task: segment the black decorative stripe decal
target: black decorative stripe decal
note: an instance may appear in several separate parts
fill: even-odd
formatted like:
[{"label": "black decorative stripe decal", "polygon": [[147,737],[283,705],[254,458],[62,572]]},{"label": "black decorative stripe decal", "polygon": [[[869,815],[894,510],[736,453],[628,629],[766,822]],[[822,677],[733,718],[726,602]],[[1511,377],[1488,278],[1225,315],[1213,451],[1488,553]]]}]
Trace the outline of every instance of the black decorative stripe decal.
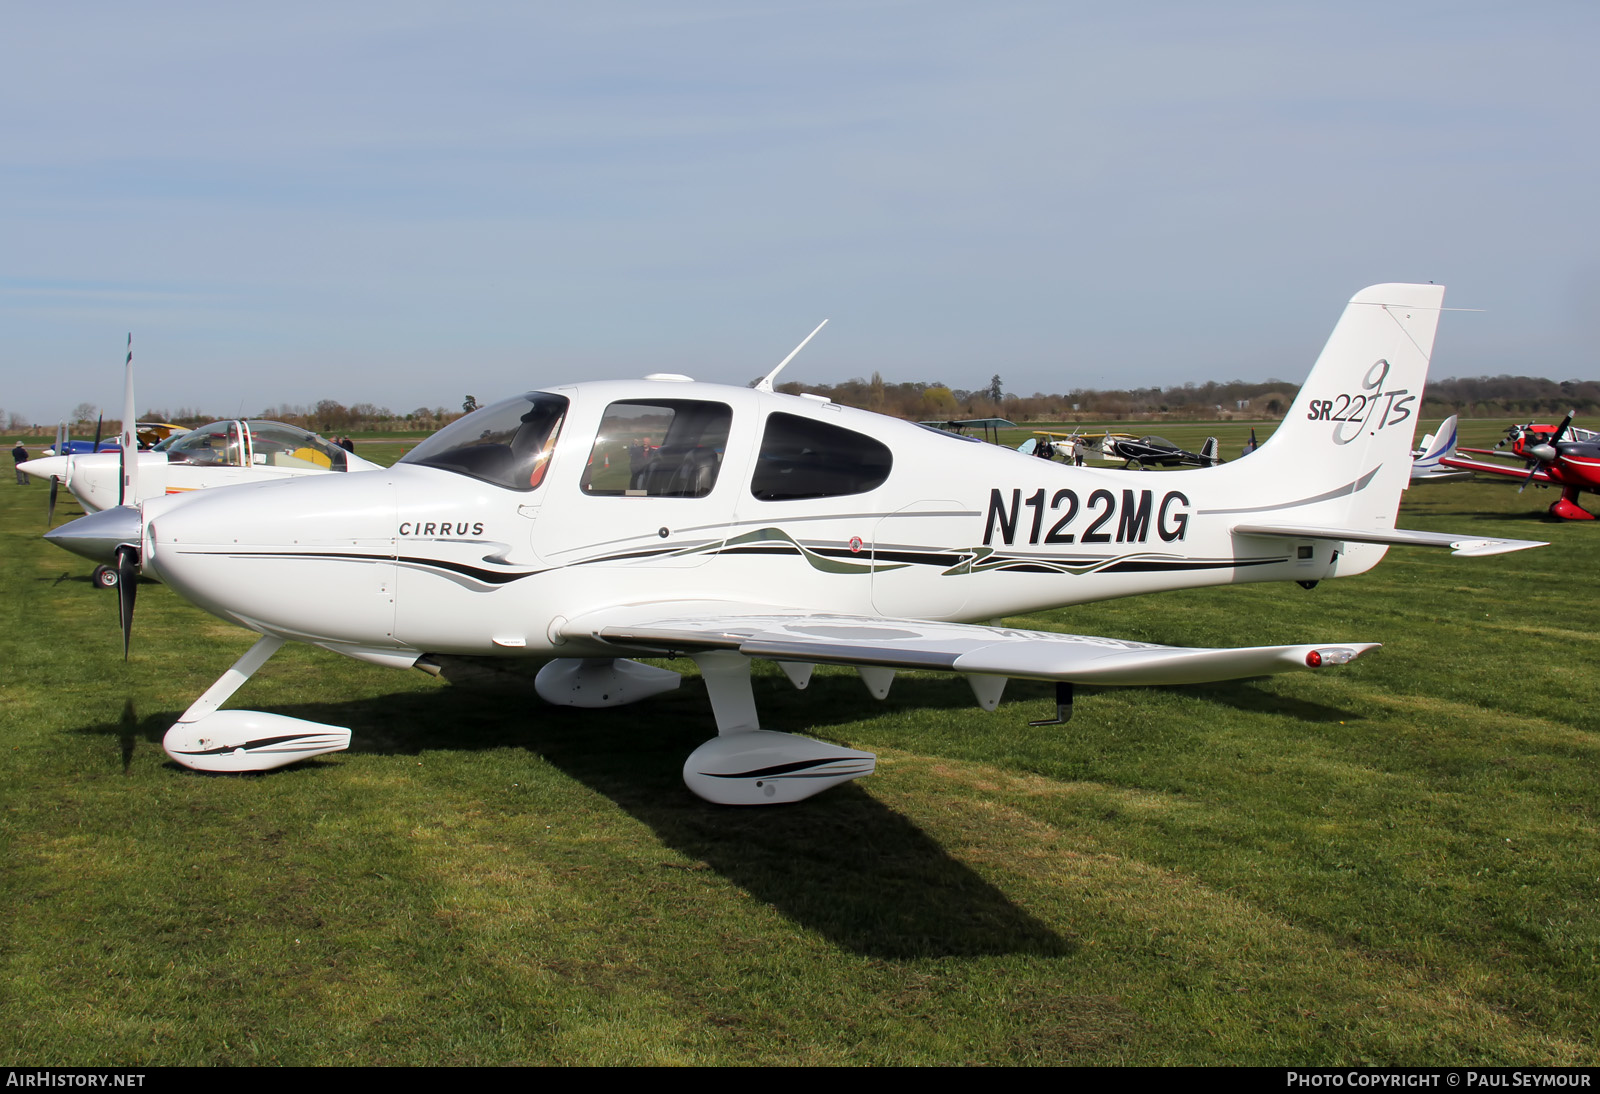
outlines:
[{"label": "black decorative stripe decal", "polygon": [[[1271,565],[1289,561],[1288,556],[1246,559],[1186,559],[1169,557],[1044,556],[1040,554],[997,554],[989,548],[974,548],[966,551],[901,549],[854,552],[837,546],[811,546],[785,537],[778,539],[683,546],[668,544],[656,548],[573,561],[570,566],[588,565],[656,558],[666,555],[687,556],[702,552],[708,555],[776,555],[805,557],[816,568],[839,573],[872,573],[914,565],[940,567],[949,577],[999,570],[1013,573],[1082,575],[1089,573],[1181,572]],[[498,570],[433,558],[353,552],[229,552],[231,558],[333,559],[357,562],[392,563],[416,569],[450,572],[490,586],[505,585],[565,567],[530,570]]]},{"label": "black decorative stripe decal", "polygon": [[1104,568],[1099,572],[1157,572],[1235,568],[1273,564],[1291,561],[1288,556],[1275,558],[1243,559],[1209,562],[1166,563],[1158,561],[1140,560],[1115,563]]},{"label": "black decorative stripe decal", "polygon": [[872,556],[875,561],[881,561],[938,566],[944,569],[957,564],[969,556],[964,553],[938,552],[927,551],[921,552],[909,550],[897,551],[874,549]]},{"label": "black decorative stripe decal", "polygon": [[[243,749],[247,752],[265,750],[276,745],[294,742],[319,743],[338,740],[338,737],[323,733],[315,734],[297,734],[268,738],[247,742],[243,745],[225,746],[199,751],[182,751],[177,754],[192,756],[227,755]],[[272,749],[272,751],[295,751],[292,749]]]},{"label": "black decorative stripe decal", "polygon": [[673,545],[658,548],[601,556],[573,561],[570,565],[576,566],[653,557],[676,552],[681,548]]},{"label": "black decorative stripe decal", "polygon": [[228,557],[237,558],[321,559],[334,559],[347,561],[393,563],[419,568],[436,569],[460,574],[486,584],[497,585],[509,583],[546,572],[541,570],[496,571],[449,561],[428,558],[347,552],[230,552]]},{"label": "black decorative stripe decal", "polygon": [[1381,464],[1353,482],[1316,496],[1277,504],[1237,508],[1197,510],[1197,515],[1223,515],[1266,512],[1297,507],[1348,496],[1365,489],[1381,468]]},{"label": "black decorative stripe decal", "polygon": [[395,561],[415,567],[438,569],[460,574],[486,584],[503,585],[540,574],[548,571],[542,570],[520,571],[493,571],[458,563],[434,559],[416,558],[402,556]]},{"label": "black decorative stripe decal", "polygon": [[832,764],[843,762],[861,762],[849,757],[832,757],[830,758],[798,761],[735,773],[700,772],[703,776],[729,779],[740,778],[762,778],[775,777],[792,773],[805,771]]}]

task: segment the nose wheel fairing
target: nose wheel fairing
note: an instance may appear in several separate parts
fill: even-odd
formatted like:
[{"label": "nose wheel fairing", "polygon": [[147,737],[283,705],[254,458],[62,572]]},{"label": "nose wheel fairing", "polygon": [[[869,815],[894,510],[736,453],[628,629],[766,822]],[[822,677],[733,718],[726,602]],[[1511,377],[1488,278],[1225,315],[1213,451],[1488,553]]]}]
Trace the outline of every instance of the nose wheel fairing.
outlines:
[{"label": "nose wheel fairing", "polygon": [[220,711],[193,722],[175,724],[163,738],[163,748],[174,761],[195,770],[232,773],[269,770],[315,756],[348,748],[352,732],[345,728],[274,714],[245,710]]},{"label": "nose wheel fairing", "polygon": [[163,738],[163,748],[175,762],[195,770],[226,773],[269,770],[318,755],[348,748],[351,735],[350,729],[285,716],[246,710],[220,711],[219,707],[284,644],[282,638],[265,634],[180,717]]}]

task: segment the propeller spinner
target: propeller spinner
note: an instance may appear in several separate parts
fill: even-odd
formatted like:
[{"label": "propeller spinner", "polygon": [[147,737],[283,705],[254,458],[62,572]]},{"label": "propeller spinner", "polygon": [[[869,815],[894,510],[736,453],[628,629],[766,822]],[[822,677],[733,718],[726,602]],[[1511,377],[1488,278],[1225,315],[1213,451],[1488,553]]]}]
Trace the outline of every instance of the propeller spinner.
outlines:
[{"label": "propeller spinner", "polygon": [[[1570,410],[1550,438],[1537,444],[1523,444],[1522,452],[1533,461],[1530,465],[1528,475],[1519,487],[1518,493],[1523,492],[1528,484],[1532,482],[1539,472],[1558,458],[1560,438],[1570,427],[1575,412]],[[1521,429],[1521,437],[1531,437],[1532,423]]]}]

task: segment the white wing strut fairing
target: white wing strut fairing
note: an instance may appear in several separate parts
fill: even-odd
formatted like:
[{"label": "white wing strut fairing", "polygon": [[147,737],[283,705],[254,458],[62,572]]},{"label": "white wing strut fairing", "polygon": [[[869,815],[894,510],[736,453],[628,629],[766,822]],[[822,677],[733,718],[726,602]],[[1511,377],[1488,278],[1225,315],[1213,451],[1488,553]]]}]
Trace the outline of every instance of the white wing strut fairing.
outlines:
[{"label": "white wing strut fairing", "polygon": [[[316,475],[149,500],[139,508],[140,567],[198,606],[267,637],[180,720],[167,744],[181,762],[232,771],[342,746],[337,727],[252,718],[216,708],[286,639],[300,640],[379,664],[429,666],[442,656],[546,659],[535,686],[546,701],[589,708],[625,705],[677,687],[678,674],[629,659],[667,654],[692,657],[706,686],[719,735],[692,755],[683,776],[695,794],[727,804],[792,801],[872,771],[871,753],[761,729],[749,676],[752,659],[773,659],[799,688],[817,663],[853,665],[872,695],[885,697],[902,668],[961,673],[982,709],[995,709],[1011,676],[1055,682],[1058,722],[1067,718],[1075,685],[1191,685],[1345,663],[1374,647],[1364,641],[1192,649],[973,623],[1162,590],[1264,581],[1305,585],[1365,572],[1393,545],[1444,545],[1466,555],[1521,549],[1530,543],[1395,529],[1444,290],[1434,285],[1375,285],[1352,297],[1280,427],[1250,460],[1172,471],[1115,470],[1059,464],[818,399],[778,393],[771,373],[754,389],[697,383],[675,373],[532,390],[476,411],[421,443],[393,467],[356,475]],[[83,547],[128,533],[95,525],[67,538]],[[189,444],[229,443],[222,428]]]}]

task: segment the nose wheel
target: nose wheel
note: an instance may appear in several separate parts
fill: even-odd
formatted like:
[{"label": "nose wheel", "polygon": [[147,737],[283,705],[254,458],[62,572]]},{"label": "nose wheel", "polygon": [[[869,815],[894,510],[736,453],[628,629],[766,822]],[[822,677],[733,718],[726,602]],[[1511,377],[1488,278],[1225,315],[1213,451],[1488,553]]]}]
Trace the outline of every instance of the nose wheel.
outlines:
[{"label": "nose wheel", "polygon": [[113,567],[102,565],[96,567],[92,574],[92,580],[97,588],[114,589],[118,586],[120,579],[117,570]]}]

